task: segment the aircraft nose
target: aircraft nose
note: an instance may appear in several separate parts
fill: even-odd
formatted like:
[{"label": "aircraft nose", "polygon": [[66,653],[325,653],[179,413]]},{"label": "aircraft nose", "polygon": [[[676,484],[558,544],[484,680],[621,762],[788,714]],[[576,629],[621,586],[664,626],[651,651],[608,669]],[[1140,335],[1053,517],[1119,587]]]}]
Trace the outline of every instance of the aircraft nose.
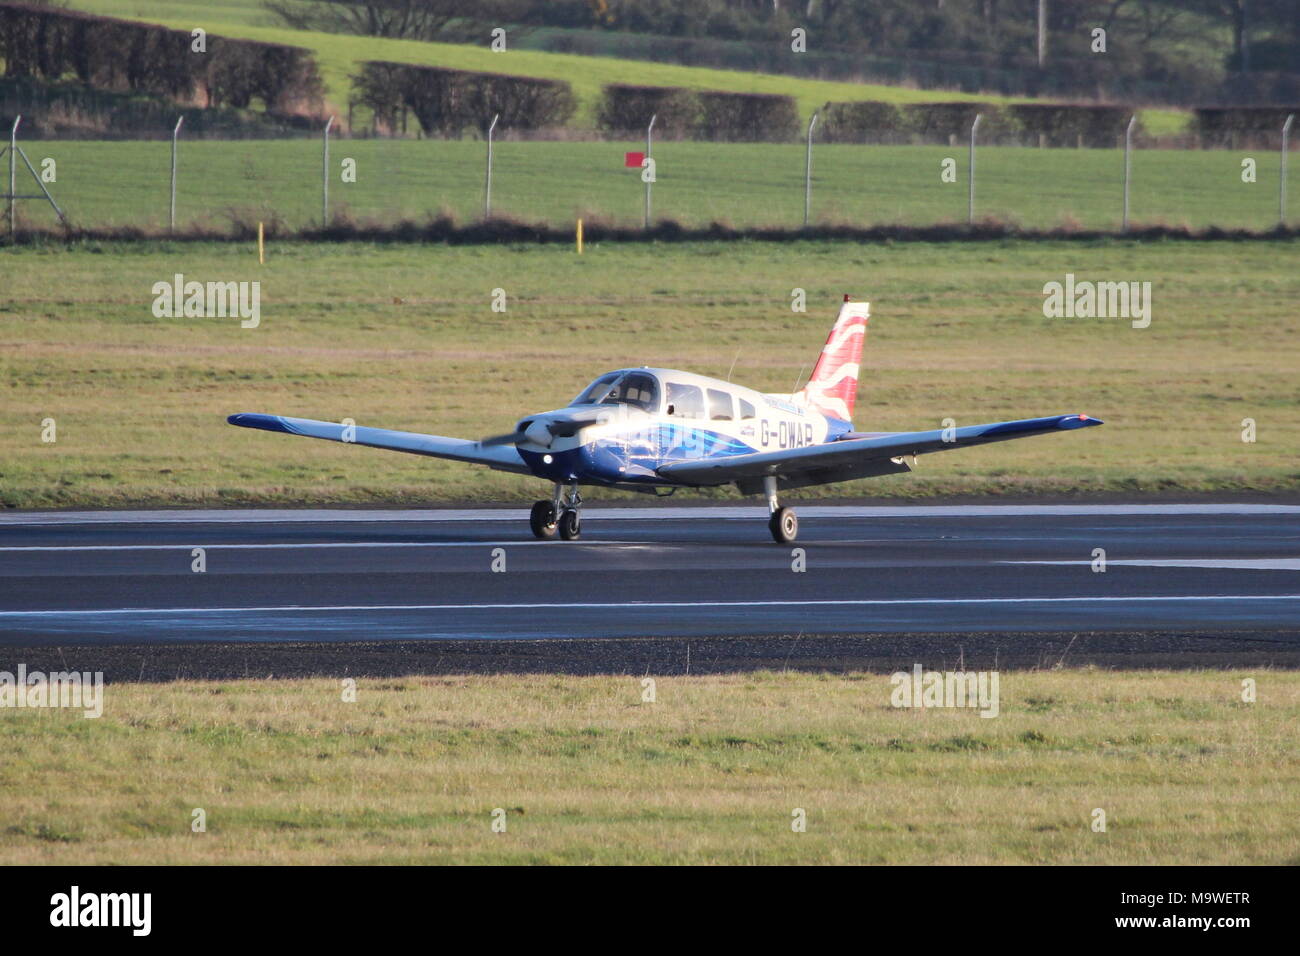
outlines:
[{"label": "aircraft nose", "polygon": [[550,447],[553,440],[553,434],[545,422],[533,421],[528,424],[523,433],[525,438],[531,443],[544,447]]}]

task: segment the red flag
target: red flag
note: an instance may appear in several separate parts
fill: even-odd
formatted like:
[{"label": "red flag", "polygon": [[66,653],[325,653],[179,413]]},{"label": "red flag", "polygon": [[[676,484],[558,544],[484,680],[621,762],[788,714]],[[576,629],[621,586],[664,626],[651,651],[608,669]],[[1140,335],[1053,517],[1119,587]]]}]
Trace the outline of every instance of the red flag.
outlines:
[{"label": "red flag", "polygon": [[625,168],[641,168],[645,159],[645,152],[625,152]]}]

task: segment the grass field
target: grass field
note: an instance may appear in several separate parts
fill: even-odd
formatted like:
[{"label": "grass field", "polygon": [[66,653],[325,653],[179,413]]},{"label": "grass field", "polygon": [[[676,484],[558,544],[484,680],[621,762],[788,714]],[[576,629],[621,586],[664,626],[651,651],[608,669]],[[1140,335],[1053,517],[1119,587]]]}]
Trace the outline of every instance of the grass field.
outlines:
[{"label": "grass field", "polygon": [[[654,215],[690,224],[774,225],[796,228],[803,223],[805,151],[798,145],[663,142],[655,147]],[[813,218],[816,222],[926,225],[967,219],[968,181],[964,147],[820,145],[814,155]],[[177,220],[180,227],[195,223],[226,230],[231,219],[280,221],[293,228],[320,223],[322,181],[320,141],[183,142],[178,163]],[[355,140],[332,144],[330,196],[333,214],[386,223],[447,211],[466,221],[483,215],[485,149],[482,143],[463,141]],[[638,170],[623,168],[623,150],[645,148],[635,143],[504,142],[495,146],[493,212],[570,227],[578,216],[638,225],[642,222],[644,189]],[[987,147],[978,156],[976,214],[1032,228],[1067,226],[1119,231],[1122,219],[1122,151]],[[1252,151],[1258,165],[1256,183],[1241,182],[1242,151],[1139,151],[1132,162],[1131,217],[1134,224],[1269,229],[1278,222],[1278,154]],[[94,142],[46,141],[24,145],[35,166],[53,158],[58,180],[49,188],[70,219],[81,226],[167,226],[171,145],[166,142]],[[45,202],[27,201],[20,209],[26,223],[49,228],[57,225],[55,214]],[[1289,190],[1289,221],[1300,222],[1300,188]],[[957,182],[941,182],[941,164],[951,157],[957,164]],[[356,163],[356,182],[344,183],[340,174],[347,158]],[[27,176],[22,190],[36,189]]]},{"label": "grass field", "polygon": [[[499,434],[525,413],[563,406],[602,370],[643,363],[725,376],[763,390],[788,392],[815,359],[845,291],[874,302],[855,423],[861,428],[907,430],[1084,410],[1108,422],[1103,429],[921,458],[918,473],[808,490],[805,496],[1290,491],[1300,488],[1297,348],[1300,344],[1298,242],[1039,242],[866,245],[828,242],[594,245],[581,258],[567,248],[272,244],[260,269],[253,244],[0,249],[0,502],[9,507],[151,504],[523,501],[536,497],[540,482],[447,462],[235,429],[224,423],[231,412],[269,412],[467,437]],[[1136,329],[1125,319],[1044,319],[1042,286],[1070,272],[1082,279],[1151,281],[1153,308],[1150,328]],[[202,281],[261,281],[261,326],[244,330],[235,319],[159,319],[152,315],[153,286],[177,273]],[[807,290],[808,313],[791,312],[794,288]],[[1257,421],[1258,442],[1241,441],[1244,418]],[[506,290],[508,312],[490,310],[495,288]],[[46,417],[57,421],[57,442],[41,442]]]},{"label": "grass field", "polygon": [[[657,679],[655,703],[642,703],[640,677],[494,676],[361,680],[355,703],[344,703],[336,680],[108,685],[100,719],[66,711],[10,710],[0,721],[0,863],[866,863],[1293,864],[1300,861],[1300,761],[1293,735],[1300,713],[1300,675],[1285,673],[1063,671],[1002,673],[1000,717],[983,719],[973,710],[892,709],[888,676],[778,673]],[[1257,679],[1258,703],[1241,703],[1242,678]],[[190,832],[193,809],[205,810],[207,833]],[[791,830],[796,807],[806,811],[806,833]],[[504,834],[490,829],[496,808],[506,810]],[[1096,808],[1106,813],[1106,833],[1091,830]]]},{"label": "grass field", "polygon": [[[291,30],[280,26],[259,3],[245,0],[74,0],[72,7],[96,14],[148,21],[187,31],[199,26],[215,34],[302,46],[315,50],[328,96],[336,111],[345,116],[351,77],[362,60],[381,60],[523,75],[570,81],[580,105],[573,125],[593,127],[597,99],[604,84],[616,82],[730,91],[787,94],[796,97],[800,113],[805,117],[828,101],[879,100],[896,103],[965,100],[1008,101],[1007,97],[971,95],[946,91],[928,91],[875,84],[821,81],[776,75],[710,69],[649,62],[510,49],[505,53],[492,53],[485,36],[483,45],[438,44]],[[1143,110],[1144,127],[1153,135],[1178,132],[1187,123],[1187,114],[1170,110]]]}]

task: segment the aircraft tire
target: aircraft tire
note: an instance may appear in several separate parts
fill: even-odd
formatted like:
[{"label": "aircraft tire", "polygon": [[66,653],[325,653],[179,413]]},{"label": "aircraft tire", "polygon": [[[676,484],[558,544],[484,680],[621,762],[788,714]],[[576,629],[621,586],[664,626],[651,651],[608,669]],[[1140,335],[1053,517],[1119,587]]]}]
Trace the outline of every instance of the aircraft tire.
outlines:
[{"label": "aircraft tire", "polygon": [[539,500],[532,507],[530,515],[530,527],[535,537],[545,540],[554,538],[557,528],[554,505],[551,501]]},{"label": "aircraft tire", "polygon": [[579,513],[573,509],[566,509],[561,516],[559,522],[559,528],[560,536],[565,540],[576,540],[581,534],[581,519]]},{"label": "aircraft tire", "polygon": [[769,528],[775,541],[781,544],[788,544],[796,541],[798,530],[798,519],[793,509],[788,507],[781,507],[773,513],[769,521]]}]

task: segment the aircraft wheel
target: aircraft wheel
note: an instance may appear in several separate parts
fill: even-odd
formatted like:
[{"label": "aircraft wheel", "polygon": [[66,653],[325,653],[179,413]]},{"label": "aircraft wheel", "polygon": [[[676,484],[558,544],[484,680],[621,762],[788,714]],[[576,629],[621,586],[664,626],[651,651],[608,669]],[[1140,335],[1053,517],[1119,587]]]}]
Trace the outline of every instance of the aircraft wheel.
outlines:
[{"label": "aircraft wheel", "polygon": [[535,537],[545,540],[553,538],[557,530],[557,524],[554,505],[551,501],[539,500],[532,507],[530,515],[530,527]]},{"label": "aircraft wheel", "polygon": [[581,534],[581,519],[578,511],[571,509],[566,509],[559,520],[559,530],[561,537],[565,540],[576,540]]},{"label": "aircraft wheel", "polygon": [[798,532],[798,519],[793,509],[788,507],[781,507],[770,517],[769,526],[772,536],[777,543],[786,544],[794,542]]}]

